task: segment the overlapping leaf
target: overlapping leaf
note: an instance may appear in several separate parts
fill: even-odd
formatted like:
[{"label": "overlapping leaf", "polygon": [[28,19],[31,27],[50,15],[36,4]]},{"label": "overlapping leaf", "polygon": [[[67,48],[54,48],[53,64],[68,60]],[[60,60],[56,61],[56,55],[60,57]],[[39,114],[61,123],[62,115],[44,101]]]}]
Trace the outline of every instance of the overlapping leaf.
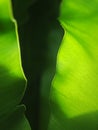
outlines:
[{"label": "overlapping leaf", "polygon": [[51,94],[51,106],[52,112],[49,126],[49,130],[97,130],[98,128],[98,112],[97,114],[98,108],[98,0],[89,1],[87,0],[63,0],[61,6],[61,11],[59,19],[65,31],[65,34],[62,41],[62,44],[59,50],[57,63],[57,67],[56,74],[53,81],[52,85]]},{"label": "overlapping leaf", "polygon": [[25,117],[24,114],[25,107],[20,105],[19,107],[19,104],[23,96],[25,88],[26,82],[21,66],[20,55],[18,41],[16,34],[14,21],[13,23],[12,21],[11,6],[11,4],[9,0],[1,0],[0,3],[0,130],[30,130],[30,126],[29,126],[28,122]]}]

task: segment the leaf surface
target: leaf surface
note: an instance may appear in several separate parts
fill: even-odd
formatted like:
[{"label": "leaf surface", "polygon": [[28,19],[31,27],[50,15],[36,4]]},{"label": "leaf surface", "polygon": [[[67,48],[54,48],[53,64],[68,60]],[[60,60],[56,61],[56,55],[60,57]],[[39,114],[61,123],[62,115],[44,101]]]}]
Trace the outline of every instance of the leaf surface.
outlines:
[{"label": "leaf surface", "polygon": [[26,80],[24,75],[23,72],[21,65],[20,52],[19,48],[18,39],[16,32],[17,30],[15,29],[16,25],[15,21],[13,19],[11,9],[11,4],[9,0],[0,0],[0,130],[30,130],[30,126],[29,126],[28,122],[25,117],[24,114],[25,109],[24,106],[19,105],[20,102],[24,94],[26,84]]},{"label": "leaf surface", "polygon": [[59,19],[64,30],[65,30],[65,34],[63,38],[61,47],[60,47],[57,59],[57,66],[56,73],[54,79],[52,83],[51,94],[51,108],[52,112],[49,126],[49,130],[97,130],[98,128],[98,7],[98,0],[89,1],[87,0],[63,0],[61,6],[60,11],[60,15]]}]

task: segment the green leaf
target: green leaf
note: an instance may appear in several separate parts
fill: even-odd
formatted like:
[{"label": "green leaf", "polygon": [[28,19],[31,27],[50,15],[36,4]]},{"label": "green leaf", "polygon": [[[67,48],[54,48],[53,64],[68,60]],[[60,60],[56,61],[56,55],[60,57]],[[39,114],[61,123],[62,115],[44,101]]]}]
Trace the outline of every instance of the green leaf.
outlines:
[{"label": "green leaf", "polygon": [[24,75],[23,72],[21,65],[20,52],[19,48],[18,39],[16,32],[17,30],[14,28],[17,26],[14,20],[13,19],[11,11],[11,4],[9,0],[0,0],[0,129],[3,130],[30,130],[30,127],[24,115],[24,107],[19,105],[20,102],[24,94],[26,84],[26,80]]},{"label": "green leaf", "polygon": [[98,7],[98,0],[88,1],[90,0],[63,0],[61,6],[60,11],[60,15],[59,19],[64,30],[65,30],[65,34],[62,41],[62,44],[59,50],[57,61],[57,65],[56,74],[52,83],[51,94],[51,106],[52,112],[49,126],[49,130],[93,130],[97,130],[98,128],[98,74]]},{"label": "green leaf", "polygon": [[1,122],[0,127],[1,129],[6,130],[20,130],[18,129],[25,130],[31,130],[30,126],[27,120],[24,115],[24,111],[25,109],[24,108],[26,107],[22,106],[17,106],[15,109],[6,119]]}]

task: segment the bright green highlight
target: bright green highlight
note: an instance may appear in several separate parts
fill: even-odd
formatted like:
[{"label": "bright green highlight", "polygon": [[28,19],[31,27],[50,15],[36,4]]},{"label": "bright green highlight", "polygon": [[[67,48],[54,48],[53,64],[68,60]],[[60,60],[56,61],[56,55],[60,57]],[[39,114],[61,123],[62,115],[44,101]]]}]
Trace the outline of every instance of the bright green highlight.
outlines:
[{"label": "bright green highlight", "polygon": [[10,12],[9,11],[11,10],[10,6],[11,8],[11,4],[9,0],[0,0],[0,20],[3,19],[1,20],[6,19],[6,20],[9,19],[10,21],[10,17],[8,16],[10,16]]},{"label": "bright green highlight", "polygon": [[[53,81],[52,85],[51,94],[51,101],[52,113],[50,121],[49,130],[53,130],[53,128],[56,129],[57,125],[58,124],[60,128],[58,129],[75,130],[88,130],[96,130],[96,125],[97,121],[96,118],[98,118],[95,114],[91,114],[98,111],[98,7],[98,0],[89,1],[87,0],[63,0],[62,4],[61,5],[61,14],[59,18],[60,21],[65,31],[65,34],[62,41],[62,44],[59,50],[57,61],[57,67],[56,74]],[[90,124],[86,123],[84,126],[84,122],[91,122]],[[76,126],[74,125],[76,122]]]}]

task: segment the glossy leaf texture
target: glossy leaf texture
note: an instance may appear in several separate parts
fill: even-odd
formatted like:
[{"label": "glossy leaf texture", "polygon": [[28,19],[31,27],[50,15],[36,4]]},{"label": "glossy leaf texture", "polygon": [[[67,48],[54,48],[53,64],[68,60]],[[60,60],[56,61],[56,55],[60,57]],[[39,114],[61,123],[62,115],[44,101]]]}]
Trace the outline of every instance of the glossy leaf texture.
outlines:
[{"label": "glossy leaf texture", "polygon": [[51,116],[50,120],[49,129],[47,130],[97,130],[98,128],[98,0],[88,1],[90,0],[62,0],[62,3],[60,9],[60,15],[59,19],[64,30],[65,30],[65,34],[63,38],[61,47],[60,47],[57,59],[57,64],[56,73],[52,83],[51,94],[50,96],[51,100]]},{"label": "glossy leaf texture", "polygon": [[19,104],[24,94],[25,89],[26,85],[26,80],[21,66],[20,51],[18,42],[17,31],[16,26],[17,26],[14,20],[13,20],[11,8],[11,4],[9,0],[0,0],[0,130],[31,130],[28,122],[24,115],[25,107],[25,106]]}]

